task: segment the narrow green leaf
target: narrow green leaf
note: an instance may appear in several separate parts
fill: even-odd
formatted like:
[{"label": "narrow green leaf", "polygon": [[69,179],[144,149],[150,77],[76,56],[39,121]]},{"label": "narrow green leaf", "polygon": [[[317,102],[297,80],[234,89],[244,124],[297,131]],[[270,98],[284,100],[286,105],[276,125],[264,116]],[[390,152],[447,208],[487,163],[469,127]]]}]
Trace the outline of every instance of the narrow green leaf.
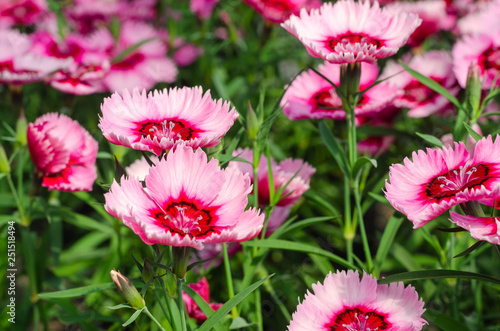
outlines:
[{"label": "narrow green leaf", "polygon": [[330,258],[334,262],[347,268],[353,269],[357,269],[355,266],[344,259],[330,252],[320,248],[306,244],[289,241],[285,240],[275,239],[266,239],[264,240],[257,240],[249,241],[241,243],[243,246],[258,247],[289,250],[292,251],[297,251],[305,253],[309,253],[321,255]]},{"label": "narrow green leaf", "polygon": [[154,37],[152,38],[150,38],[143,40],[140,42],[129,47],[123,51],[117,56],[113,59],[112,60],[112,64],[115,64],[120,62],[124,60],[127,56],[140,47],[145,44],[158,38]]},{"label": "narrow green leaf", "polygon": [[350,176],[350,173],[347,159],[343,150],[331,131],[322,120],[319,125],[320,136],[339,166],[341,170],[346,176]]},{"label": "narrow green leaf", "polygon": [[[182,290],[188,294],[195,302],[205,315],[207,318],[211,317],[214,313],[214,311],[204,299],[203,297],[202,297],[186,284],[182,284]],[[225,330],[222,324],[221,323],[217,323],[213,326],[215,330],[219,331],[223,331]]]},{"label": "narrow green leaf", "polygon": [[128,304],[117,304],[119,305],[111,306],[110,306],[105,307],[112,310],[116,310],[124,308],[134,308],[132,307]]},{"label": "narrow green leaf", "polygon": [[187,271],[192,270],[190,269],[194,268],[194,267],[209,261],[215,258],[221,254],[221,252],[217,253],[211,257],[206,259],[197,261],[192,263],[187,266]]},{"label": "narrow green leaf", "polygon": [[352,172],[355,177],[365,164],[369,164],[373,165],[374,168],[377,168],[377,161],[374,159],[369,158],[364,156],[362,156],[358,158],[354,165],[353,170]]},{"label": "narrow green leaf", "polygon": [[134,312],[130,318],[121,326],[125,327],[134,322],[142,312],[144,308],[139,310],[138,310]]},{"label": "narrow green leaf", "polygon": [[484,137],[472,129],[473,128],[466,123],[467,122],[463,122],[463,124],[465,128],[472,137],[474,140],[478,141],[482,139]]},{"label": "narrow green leaf", "polygon": [[92,293],[114,288],[117,286],[112,282],[107,283],[99,284],[92,285],[76,288],[66,290],[50,292],[44,292],[37,295],[38,299],[64,298],[70,298],[82,296]]},{"label": "narrow green leaf", "polygon": [[397,217],[393,215],[389,220],[386,226],[376,253],[374,263],[375,267],[380,271],[380,267],[385,260],[389,252],[397,232],[399,228],[402,223],[403,219],[402,217]]},{"label": "narrow green leaf", "polygon": [[461,257],[469,254],[478,248],[485,243],[487,243],[484,241],[479,241],[477,242],[467,249],[459,254],[455,255],[453,258]]},{"label": "narrow green leaf", "polygon": [[368,192],[368,195],[376,201],[377,201],[386,205],[390,206],[390,204],[387,199],[383,196],[379,194],[377,194],[373,192]]},{"label": "narrow green leaf", "polygon": [[266,281],[274,275],[274,273],[254,283],[238,293],[232,298],[225,303],[213,314],[203,323],[197,331],[207,331],[211,328],[220,320],[229,313],[234,306],[235,306]]},{"label": "narrow green leaf", "polygon": [[471,331],[467,327],[465,323],[457,321],[451,317],[443,313],[439,312],[427,307],[423,317],[427,320],[431,322],[438,327],[441,331]]},{"label": "narrow green leaf", "polygon": [[252,326],[257,324],[255,323],[251,323],[247,322],[244,318],[240,317],[236,317],[232,322],[229,328],[230,330],[237,329],[246,328]]},{"label": "narrow green leaf", "polygon": [[450,278],[473,279],[500,284],[500,279],[494,278],[486,275],[475,273],[462,271],[442,269],[432,269],[430,270],[423,270],[406,272],[389,276],[385,278],[378,280],[378,284],[388,284],[394,282],[405,281],[422,280],[427,279]]},{"label": "narrow green leaf", "polygon": [[399,61],[400,65],[411,75],[415,78],[421,83],[444,97],[454,104],[457,109],[462,109],[460,102],[444,87],[432,79],[427,77],[412,69],[400,60]]},{"label": "narrow green leaf", "polygon": [[417,137],[418,136],[427,142],[431,144],[436,146],[441,147],[443,146],[442,142],[436,137],[431,135],[419,133],[420,132],[416,132]]},{"label": "narrow green leaf", "polygon": [[335,217],[328,216],[325,216],[321,217],[315,217],[309,218],[296,222],[293,224],[289,226],[285,227],[280,227],[277,231],[273,232],[269,238],[272,239],[284,236],[286,234],[293,231],[304,228],[311,225],[324,222],[330,220],[334,219]]},{"label": "narrow green leaf", "polygon": [[452,233],[459,232],[463,232],[467,231],[466,229],[459,227],[456,227],[452,228],[436,228],[434,229],[443,232],[448,232]]}]

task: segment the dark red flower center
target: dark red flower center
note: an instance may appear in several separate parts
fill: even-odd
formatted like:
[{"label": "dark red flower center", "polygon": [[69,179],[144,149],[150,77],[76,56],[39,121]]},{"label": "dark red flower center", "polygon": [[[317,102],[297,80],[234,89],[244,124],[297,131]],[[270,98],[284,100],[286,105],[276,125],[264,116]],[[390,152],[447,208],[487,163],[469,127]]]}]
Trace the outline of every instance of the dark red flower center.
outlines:
[{"label": "dark red flower center", "polygon": [[[421,103],[428,101],[432,101],[438,94],[433,90],[424,85],[418,81],[413,81],[404,87],[404,98],[412,102]],[[435,81],[442,84],[443,79],[437,79],[430,77]]]},{"label": "dark red flower center", "polygon": [[141,123],[138,123],[138,127],[136,130],[144,137],[148,137],[153,140],[155,137],[159,140],[164,137],[171,139],[175,141],[180,140],[189,140],[196,137],[196,130],[188,126],[188,124],[184,122],[179,120],[174,120],[166,119],[160,122],[153,121],[149,121]]},{"label": "dark red flower center", "polygon": [[135,53],[116,63],[112,64],[112,69],[117,70],[130,70],[136,67],[136,65],[142,62],[145,58],[144,54],[139,53]]},{"label": "dark red flower center", "polygon": [[488,175],[491,169],[488,165],[481,164],[477,164],[473,166],[462,166],[445,173],[439,175],[431,179],[425,190],[425,194],[427,198],[434,199],[437,203],[443,199],[448,200],[454,197],[459,192],[483,185],[488,181],[494,178],[494,177]]},{"label": "dark red flower center", "polygon": [[16,5],[8,9],[3,11],[0,16],[10,17],[14,20],[15,24],[21,24],[26,21],[30,22],[34,16],[40,13],[40,8],[30,1]]},{"label": "dark red flower center", "polygon": [[479,59],[479,65],[482,67],[487,69],[492,68],[499,70],[500,70],[500,47],[491,47],[485,51]]},{"label": "dark red flower center", "polygon": [[336,315],[334,319],[324,327],[330,331],[375,331],[389,330],[391,326],[389,322],[386,321],[386,316],[375,311],[366,309],[362,307],[357,307],[353,308],[347,308],[341,313]]},{"label": "dark red flower center", "polygon": [[213,233],[220,234],[220,232],[213,224],[215,220],[212,214],[214,212],[208,209],[200,207],[196,202],[191,202],[181,201],[179,202],[172,202],[166,206],[163,210],[161,209],[151,211],[151,214],[164,228],[172,233],[178,233],[183,239],[186,235],[192,238],[204,238]]},{"label": "dark red flower center", "polygon": [[360,43],[361,44],[366,44],[374,46],[379,50],[383,45],[382,41],[369,37],[363,34],[346,34],[341,36],[336,37],[332,37],[325,41],[325,45],[330,51],[335,51],[335,48],[339,43],[344,45]]},{"label": "dark red flower center", "polygon": [[297,7],[288,0],[268,0],[266,1],[265,2],[265,7],[271,8],[282,12],[288,12],[293,10]]},{"label": "dark red flower center", "polygon": [[47,47],[47,52],[50,56],[63,59],[71,57],[76,61],[81,61],[82,56],[85,50],[80,46],[76,44],[72,43],[68,43],[67,45],[59,45],[55,42],[52,41]]},{"label": "dark red flower center", "polygon": [[[342,106],[342,102],[339,96],[335,92],[333,88],[331,89],[325,89],[318,92],[311,97],[311,102],[314,107],[313,111],[339,111],[343,114],[345,113]],[[357,105],[358,107],[367,103],[367,100],[364,95],[363,95],[358,102]]]}]

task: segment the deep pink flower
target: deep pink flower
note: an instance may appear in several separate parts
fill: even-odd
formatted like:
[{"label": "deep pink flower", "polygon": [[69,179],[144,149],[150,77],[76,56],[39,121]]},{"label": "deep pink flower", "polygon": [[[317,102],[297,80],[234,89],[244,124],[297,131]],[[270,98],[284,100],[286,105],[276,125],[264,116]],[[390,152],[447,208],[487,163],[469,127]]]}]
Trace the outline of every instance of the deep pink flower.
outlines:
[{"label": "deep pink flower", "polygon": [[363,155],[367,155],[373,157],[383,154],[387,152],[394,142],[395,138],[394,136],[371,136],[357,142],[357,149],[359,153]]},{"label": "deep pink flower", "polygon": [[[498,74],[500,67],[500,33],[492,32],[475,35],[469,35],[456,42],[452,50],[453,60],[453,69],[457,78],[459,85],[465,88],[469,67],[471,65],[477,65],[480,69],[480,78],[483,82],[483,89],[488,89],[492,86],[494,78]],[[500,80],[497,79],[496,86],[500,86]]]},{"label": "deep pink flower", "polygon": [[292,316],[288,331],[302,331],[319,330],[323,331],[340,330],[417,331],[422,329],[423,325],[428,323],[420,316],[425,312],[423,301],[418,298],[418,294],[412,286],[405,287],[402,282],[388,285],[378,285],[376,279],[364,272],[360,280],[359,272],[350,270],[334,273],[329,273],[326,277],[323,284],[317,283],[312,285],[312,293],[308,291],[303,301],[298,305],[297,310]]},{"label": "deep pink flower", "polygon": [[56,113],[49,113],[38,118],[35,122],[28,125],[27,140],[30,153],[38,172],[43,178],[42,186],[47,187],[51,190],[72,191],[90,191],[97,176],[95,162],[98,149],[97,141],[78,123],[65,115]]},{"label": "deep pink flower", "polygon": [[481,139],[475,146],[473,153],[469,153],[463,143],[455,143],[454,149],[445,147],[441,149],[427,149],[427,153],[421,150],[413,153],[411,162],[408,158],[404,158],[404,165],[400,164],[391,165],[389,173],[389,182],[386,182],[386,197],[393,207],[406,215],[414,224],[414,228],[420,227],[455,205],[472,200],[490,199],[496,196],[500,188],[500,140],[498,134],[494,143],[491,136]]},{"label": "deep pink flower", "polygon": [[320,0],[243,0],[252,7],[258,12],[267,20],[274,23],[282,23],[288,19],[292,15],[299,15],[301,9],[304,8],[308,11],[314,8],[319,8],[322,4]]},{"label": "deep pink flower", "polygon": [[208,90],[204,95],[201,87],[189,88],[185,87],[181,89],[174,88],[169,90],[155,91],[148,94],[144,90],[141,94],[137,88],[131,93],[126,89],[121,97],[117,92],[105,99],[101,107],[102,113],[99,125],[105,137],[112,143],[129,147],[134,149],[150,151],[160,155],[163,150],[172,149],[175,144],[183,142],[194,148],[216,146],[238,117],[238,113],[226,102],[212,99]]},{"label": "deep pink flower", "polygon": [[[204,276],[200,281],[196,283],[188,284],[188,286],[201,296],[209,305],[214,311],[215,311],[223,305],[220,303],[210,303],[210,293],[209,284],[206,278]],[[194,318],[199,322],[204,322],[207,318],[205,314],[204,314],[195,302],[187,293],[183,291],[182,296],[186,309],[188,316]]]},{"label": "deep pink flower", "polygon": [[[337,120],[344,120],[346,117],[340,98],[336,93],[334,87],[326,80],[312,70],[309,70],[304,72],[295,79],[286,91],[281,102],[285,114],[290,120],[309,119],[318,119],[325,118]],[[361,97],[355,110],[356,116],[375,114],[394,99],[399,94],[399,89],[395,87],[389,86],[385,83],[381,83],[368,91]],[[376,81],[379,70],[377,64],[361,63],[360,91],[363,91]],[[318,71],[332,82],[338,86],[340,82],[340,66],[342,65],[326,62],[319,66]]]},{"label": "deep pink flower", "polygon": [[368,1],[359,2],[352,0],[341,0],[333,4],[329,2],[324,4],[318,9],[314,9],[309,13],[303,8],[299,17],[292,15],[282,26],[300,40],[312,56],[319,57],[333,63],[374,62],[378,59],[388,57],[395,54],[406,42],[411,33],[420,25],[421,21],[416,14],[403,12],[395,13],[380,7],[377,1],[372,4]]},{"label": "deep pink flower", "polygon": [[[283,197],[277,205],[283,207],[289,207],[295,204],[298,200],[309,188],[310,179],[316,170],[305,161],[298,159],[289,158],[278,163],[271,159],[271,164],[274,184],[276,190],[280,187],[284,188],[287,183],[289,183],[282,195]],[[258,171],[258,192],[259,204],[263,206],[269,205],[270,200],[269,189],[269,172],[267,158],[262,154],[260,161]],[[250,163],[239,161],[230,161],[228,167],[242,172],[249,175],[252,180],[254,180],[252,167]],[[242,158],[250,162],[253,160],[253,153],[251,149],[246,148],[244,149],[238,149],[233,152],[233,156]]]},{"label": "deep pink flower", "polygon": [[149,172],[145,179],[145,188],[138,178],[123,176],[119,184],[114,180],[110,192],[105,194],[105,209],[112,215],[118,218],[138,235],[147,244],[151,245],[156,243],[164,245],[187,246],[202,249],[203,243],[226,242],[238,242],[252,239],[261,231],[265,216],[254,209],[245,210],[248,201],[247,196],[251,189],[249,176],[231,169],[221,170],[216,159],[208,161],[205,153],[200,148],[194,152],[190,147],[179,146],[175,151],[171,151],[165,159],[161,159]]},{"label": "deep pink flower", "polygon": [[[176,78],[178,71],[173,60],[166,56],[167,48],[163,42],[161,33],[146,23],[140,22],[124,21],[120,29],[120,34],[116,47],[110,56],[114,58],[110,70],[104,78],[104,83],[108,90],[113,92],[136,88],[143,89],[151,89],[156,83],[163,82],[172,83]],[[122,57],[124,51],[129,50],[140,43],[144,43]]]},{"label": "deep pink flower", "polygon": [[0,0],[0,26],[11,25],[29,25],[35,23],[44,13],[48,12],[48,8],[47,4],[45,0]]},{"label": "deep pink flower", "polygon": [[450,211],[450,215],[451,217],[450,221],[465,229],[470,232],[471,236],[476,239],[482,241],[487,241],[493,244],[500,245],[500,221],[498,217],[477,217],[468,215],[464,216],[456,212]]},{"label": "deep pink flower", "polygon": [[411,34],[408,40],[408,44],[413,47],[418,47],[424,42],[426,38],[442,30],[446,30],[451,28],[454,22],[449,20],[446,10],[446,2],[443,0],[434,0],[430,1],[424,0],[412,2],[404,1],[393,2],[385,7],[385,8],[396,13],[400,12],[415,13],[422,21],[421,25]]},{"label": "deep pink flower", "polygon": [[190,9],[198,18],[203,19],[208,19],[212,14],[213,10],[215,6],[218,2],[220,0],[190,0]]},{"label": "deep pink flower", "polygon": [[[437,113],[442,113],[453,108],[450,102],[444,97],[421,83],[407,72],[403,68],[401,65],[394,61],[389,61],[386,66],[381,76],[384,78],[392,76],[387,82],[394,87],[404,91],[394,99],[394,105],[401,108],[409,108],[408,116],[413,117],[425,117]],[[414,56],[409,60],[406,58],[407,65],[411,68],[432,79],[442,85],[453,95],[458,95],[459,88],[456,84],[456,79],[452,70],[452,62],[451,55],[445,51],[431,51]]]}]

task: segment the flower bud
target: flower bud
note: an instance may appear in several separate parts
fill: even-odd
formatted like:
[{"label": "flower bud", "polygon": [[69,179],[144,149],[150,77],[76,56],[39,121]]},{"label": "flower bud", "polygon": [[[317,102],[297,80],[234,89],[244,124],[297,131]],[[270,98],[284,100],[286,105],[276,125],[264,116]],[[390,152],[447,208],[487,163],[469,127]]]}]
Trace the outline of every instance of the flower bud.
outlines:
[{"label": "flower bud", "polygon": [[27,132],[28,124],[25,116],[23,111],[22,110],[20,116],[17,121],[16,126],[16,137],[18,142],[23,146],[27,145]]},{"label": "flower bud", "polygon": [[10,164],[8,158],[2,145],[0,143],[0,173],[6,173],[6,174],[10,173]]},{"label": "flower bud", "polygon": [[120,272],[113,269],[109,272],[113,281],[122,295],[129,304],[134,308],[138,310],[145,307],[145,301],[135,287],[130,281],[130,280],[121,274]]},{"label": "flower bud", "polygon": [[479,111],[481,100],[482,86],[482,82],[480,78],[480,68],[477,63],[471,63],[468,69],[467,81],[466,85],[465,98],[466,105],[469,109],[468,110],[476,119],[480,116]]},{"label": "flower bud", "polygon": [[249,106],[246,121],[246,128],[248,135],[248,136],[251,141],[255,141],[257,134],[262,123],[262,119],[258,116],[257,115],[253,109],[250,103],[249,102]]}]

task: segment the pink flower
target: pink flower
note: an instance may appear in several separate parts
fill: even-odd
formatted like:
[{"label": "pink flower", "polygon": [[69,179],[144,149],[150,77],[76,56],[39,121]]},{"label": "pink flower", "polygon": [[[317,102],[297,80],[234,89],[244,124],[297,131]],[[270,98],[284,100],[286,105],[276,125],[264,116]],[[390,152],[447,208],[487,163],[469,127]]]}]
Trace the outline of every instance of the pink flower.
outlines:
[{"label": "pink flower", "polygon": [[490,31],[498,31],[500,28],[498,17],[500,14],[500,1],[493,1],[486,3],[481,3],[481,9],[476,11],[471,12],[467,15],[458,20],[457,25],[458,29],[461,34],[474,34],[487,33]]},{"label": "pink flower", "polygon": [[394,142],[395,138],[394,136],[371,136],[357,142],[357,149],[360,154],[365,155],[363,154],[373,157],[383,154],[387,152]]},{"label": "pink flower", "polygon": [[410,36],[408,40],[408,44],[413,47],[418,47],[424,42],[426,38],[442,30],[450,29],[454,22],[449,20],[446,10],[446,2],[443,0],[424,1],[419,1],[411,2],[403,1],[395,2],[388,5],[385,8],[396,13],[401,12],[413,13],[422,19],[422,23]]},{"label": "pink flower", "polygon": [[[386,66],[382,75],[380,75],[384,78],[392,76],[387,82],[394,87],[402,90],[404,94],[398,95],[394,101],[395,106],[403,108],[409,108],[408,116],[413,117],[425,117],[437,113],[442,113],[453,108],[449,101],[444,97],[421,83],[407,72],[403,68],[401,65],[394,61],[389,61]],[[459,88],[456,84],[456,80],[452,70],[452,60],[450,54],[445,51],[430,51],[417,55],[406,62],[409,67],[432,79],[445,87],[452,95],[458,95]]]},{"label": "pink flower", "polygon": [[[345,112],[342,106],[341,99],[336,93],[334,87],[326,80],[317,74],[312,69],[304,72],[296,78],[288,88],[281,102],[284,114],[291,120],[329,118],[327,119],[342,120],[346,119]],[[390,103],[399,92],[398,88],[381,83],[368,91],[362,95],[355,110],[356,116],[369,115],[374,115],[386,105]],[[361,63],[360,91],[363,91],[376,81],[379,70],[377,64]],[[318,71],[332,82],[338,86],[340,82],[340,65],[326,62],[319,66]]]},{"label": "pink flower", "polygon": [[496,217],[476,217],[468,215],[464,216],[456,212],[450,211],[450,215],[451,217],[450,221],[465,229],[470,232],[471,236],[476,239],[482,241],[487,241],[493,244],[500,245],[500,220]]},{"label": "pink flower", "polygon": [[204,243],[227,242],[238,242],[252,239],[261,231],[265,216],[254,209],[245,210],[247,203],[247,194],[251,191],[250,178],[232,169],[221,170],[216,159],[207,162],[207,156],[200,148],[194,152],[191,148],[181,145],[152,167],[145,179],[145,188],[138,178],[123,176],[119,184],[114,180],[110,192],[105,194],[105,209],[112,215],[118,218],[138,235],[148,245],[156,244],[178,246],[189,246],[201,250]]},{"label": "pink flower", "polygon": [[[279,201],[277,205],[283,207],[292,207],[298,200],[309,188],[310,179],[316,170],[306,162],[302,160],[289,158],[277,164],[272,158],[271,163],[274,184],[276,191],[279,187],[283,188],[287,185],[282,195],[283,198]],[[260,159],[258,171],[258,190],[259,204],[263,206],[269,205],[270,194],[269,191],[269,177],[268,162],[266,157],[263,154]],[[248,174],[253,181],[253,168],[250,163],[239,161],[230,161],[228,167],[233,169],[242,171],[244,174]],[[245,147],[245,149],[238,149],[233,152],[233,156],[242,158],[252,163],[253,157],[253,151]]]},{"label": "pink flower", "polygon": [[333,63],[374,62],[378,59],[388,57],[395,54],[406,42],[411,33],[420,25],[421,21],[417,15],[405,12],[395,13],[380,7],[377,1],[371,5],[369,1],[358,2],[353,0],[339,0],[335,4],[325,3],[318,9],[312,9],[309,15],[305,9],[300,12],[300,17],[292,16],[285,22],[281,26],[291,33],[301,41],[312,56],[319,57]]},{"label": "pink flower", "polygon": [[[210,303],[210,299],[209,284],[206,278],[204,276],[200,281],[196,283],[188,284],[188,286],[201,296],[209,305],[214,311],[215,311],[223,305],[220,303]],[[204,314],[195,302],[187,293],[183,291],[182,296],[186,309],[188,316],[194,318],[199,322],[204,322],[207,318],[205,314]]]},{"label": "pink flower", "polygon": [[139,150],[151,151],[158,155],[164,150],[172,149],[178,143],[183,142],[194,148],[216,146],[238,117],[238,113],[227,102],[212,100],[209,90],[203,94],[202,87],[187,88],[179,89],[175,88],[167,90],[151,92],[147,94],[136,89],[131,93],[126,89],[121,97],[117,92],[105,99],[101,107],[102,113],[99,125],[106,139],[115,144],[125,146]]},{"label": "pink flower", "polygon": [[0,0],[0,21],[2,22],[0,25],[29,25],[35,23],[44,13],[48,12],[48,8],[47,4],[45,0]]},{"label": "pink flower", "polygon": [[[162,35],[147,23],[126,21],[121,25],[120,34],[116,47],[111,54],[114,60],[109,71],[104,78],[104,83],[108,90],[112,92],[135,88],[144,89],[151,89],[156,83],[163,82],[172,83],[176,78],[178,71],[172,59],[166,56],[166,46],[162,41]],[[140,43],[144,43],[121,58],[117,58],[125,51]]]},{"label": "pink flower", "polygon": [[[456,42],[452,50],[453,60],[453,70],[461,87],[465,87],[469,68],[471,64],[479,66],[480,70],[481,80],[483,80],[483,89],[488,89],[492,86],[494,78],[498,74],[500,67],[498,59],[500,55],[500,34],[494,31],[490,33],[485,33],[477,35],[467,36]],[[497,80],[496,86],[500,85],[500,80]]]},{"label": "pink flower", "polygon": [[425,311],[423,301],[418,298],[418,294],[412,286],[405,287],[402,282],[389,285],[378,285],[376,279],[365,273],[360,277],[359,272],[350,270],[346,271],[339,271],[335,274],[329,273],[326,277],[323,284],[317,283],[312,285],[312,293],[308,291],[303,301],[298,306],[293,316],[287,331],[331,330],[367,330],[416,331],[421,330],[426,321],[421,316]]},{"label": "pink flower", "polygon": [[95,162],[98,149],[97,141],[78,123],[65,115],[54,113],[49,113],[38,118],[35,122],[28,125],[27,140],[30,153],[38,172],[43,178],[42,186],[47,187],[51,190],[72,191],[90,191],[97,176]]},{"label": "pink flower", "polygon": [[252,7],[258,12],[267,20],[274,23],[282,23],[288,19],[292,15],[299,15],[301,9],[304,8],[308,11],[314,8],[319,8],[321,5],[321,1],[317,0],[243,0]]},{"label": "pink flower", "polygon": [[203,19],[208,19],[212,14],[213,10],[215,6],[218,2],[220,0],[190,0],[190,9],[198,18]]},{"label": "pink flower", "polygon": [[414,224],[414,229],[422,226],[455,205],[472,200],[490,199],[496,196],[500,187],[500,140],[498,135],[494,143],[490,135],[478,142],[470,155],[463,143],[455,143],[454,149],[445,147],[441,149],[427,149],[427,153],[421,150],[412,154],[413,162],[406,157],[403,164],[391,165],[389,173],[389,182],[386,182],[386,197],[393,207],[406,215]]},{"label": "pink flower", "polygon": [[175,51],[173,58],[177,65],[181,67],[187,66],[191,64],[197,60],[204,52],[204,48],[182,41],[181,40],[180,44]]}]

